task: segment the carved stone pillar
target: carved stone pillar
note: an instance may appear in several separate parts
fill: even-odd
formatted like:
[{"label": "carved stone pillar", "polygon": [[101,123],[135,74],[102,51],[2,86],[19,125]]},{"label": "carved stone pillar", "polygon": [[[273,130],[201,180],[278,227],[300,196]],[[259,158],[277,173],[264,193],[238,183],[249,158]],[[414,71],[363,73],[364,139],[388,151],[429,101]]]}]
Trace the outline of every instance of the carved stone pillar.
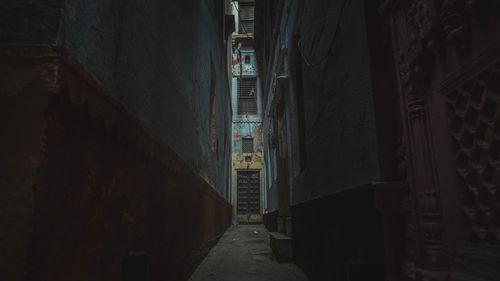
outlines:
[{"label": "carved stone pillar", "polygon": [[407,158],[406,162],[408,195],[403,204],[406,214],[406,226],[407,250],[404,273],[410,280],[446,280],[448,276],[448,257],[443,224],[443,217],[439,184],[436,177],[437,173],[430,125],[427,99],[431,91],[427,83],[430,68],[433,62],[433,58],[439,50],[440,44],[437,27],[439,26],[439,1],[429,0],[417,0],[413,1],[386,1],[382,8],[382,13],[386,18],[392,31],[396,60],[396,68],[399,74],[399,88],[404,128],[402,141]]},{"label": "carved stone pillar", "polygon": [[447,260],[447,252],[444,240],[440,194],[436,179],[436,173],[434,165],[434,157],[432,149],[432,142],[429,133],[429,120],[425,100],[421,97],[408,96],[407,103],[406,113],[408,120],[408,138],[410,146],[410,184],[412,191],[415,205],[414,205],[417,222],[418,255],[417,257],[416,266],[425,271],[442,271],[448,269]]},{"label": "carved stone pillar", "polygon": [[500,260],[499,202],[500,170],[499,152],[500,94],[500,36],[498,32],[499,24],[500,2],[490,0],[410,0],[404,1],[386,0],[380,9],[391,30],[399,79],[399,94],[401,98],[401,110],[405,120],[403,143],[407,152],[409,197],[405,202],[407,233],[408,240],[407,245],[406,276],[414,280],[494,280],[500,272],[497,265]]}]

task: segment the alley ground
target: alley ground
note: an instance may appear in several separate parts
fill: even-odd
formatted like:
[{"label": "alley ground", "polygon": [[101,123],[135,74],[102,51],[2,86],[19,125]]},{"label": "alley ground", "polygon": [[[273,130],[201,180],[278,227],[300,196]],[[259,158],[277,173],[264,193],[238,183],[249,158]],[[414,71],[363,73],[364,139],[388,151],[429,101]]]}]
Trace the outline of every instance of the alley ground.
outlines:
[{"label": "alley ground", "polygon": [[259,225],[241,225],[237,226],[232,226],[224,235],[204,260],[189,281],[279,281],[306,281],[308,280],[300,269],[295,264],[287,263],[280,263],[276,262],[269,246],[269,237],[268,233],[264,227]]}]

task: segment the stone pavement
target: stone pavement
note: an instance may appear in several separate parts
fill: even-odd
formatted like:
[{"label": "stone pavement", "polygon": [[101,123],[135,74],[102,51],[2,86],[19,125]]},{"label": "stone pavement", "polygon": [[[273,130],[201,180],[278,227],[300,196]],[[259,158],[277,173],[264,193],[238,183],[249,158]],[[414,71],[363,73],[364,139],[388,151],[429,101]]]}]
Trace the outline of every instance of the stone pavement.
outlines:
[{"label": "stone pavement", "polygon": [[239,225],[230,227],[214,248],[210,252],[191,277],[189,281],[306,281],[308,280],[299,267],[291,263],[280,263],[276,262],[269,246],[269,235],[265,228],[261,225]]}]

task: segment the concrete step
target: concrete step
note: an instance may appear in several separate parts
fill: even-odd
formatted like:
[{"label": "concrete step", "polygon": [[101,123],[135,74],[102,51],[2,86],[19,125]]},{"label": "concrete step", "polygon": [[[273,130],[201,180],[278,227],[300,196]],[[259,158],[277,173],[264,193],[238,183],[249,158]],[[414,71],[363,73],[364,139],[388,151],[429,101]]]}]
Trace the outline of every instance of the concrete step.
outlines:
[{"label": "concrete step", "polygon": [[291,262],[293,259],[292,242],[292,238],[281,233],[277,232],[270,232],[270,246],[274,254],[277,261],[280,262]]}]

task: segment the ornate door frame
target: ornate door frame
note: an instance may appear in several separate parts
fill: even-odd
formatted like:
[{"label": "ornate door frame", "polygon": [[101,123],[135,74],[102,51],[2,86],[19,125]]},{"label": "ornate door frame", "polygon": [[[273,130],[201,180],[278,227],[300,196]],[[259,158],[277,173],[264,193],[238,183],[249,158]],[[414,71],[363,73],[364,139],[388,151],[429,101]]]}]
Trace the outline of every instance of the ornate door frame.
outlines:
[{"label": "ornate door frame", "polygon": [[[498,26],[490,17],[499,7],[490,0],[408,0],[404,1],[386,0],[380,9],[393,38],[398,84],[404,127],[404,141],[407,157],[409,196],[405,203],[405,209],[409,215],[406,220],[407,253],[403,272],[406,278],[413,280],[468,280],[460,273],[464,268],[474,266],[470,255],[459,262],[461,253],[472,246],[482,244],[482,250],[498,251],[490,254],[490,261],[499,260],[500,252],[492,242],[487,242],[487,237],[500,240],[500,227],[493,222],[481,225],[476,217],[493,217],[500,198],[494,196],[500,181],[493,176],[500,173],[500,166],[495,164],[497,160],[494,147],[498,143],[500,152],[500,134],[497,129],[500,117],[500,101],[488,100],[489,89],[494,88],[492,76],[500,73],[500,42],[487,27],[493,23]],[[481,194],[485,194],[487,203],[481,204]],[[479,270],[473,271],[469,276],[480,276]],[[500,96],[500,87],[492,94]],[[485,48],[485,42],[490,42],[491,48]],[[474,241],[474,237],[480,239],[481,244]],[[476,254],[482,254],[480,249]]]}]

